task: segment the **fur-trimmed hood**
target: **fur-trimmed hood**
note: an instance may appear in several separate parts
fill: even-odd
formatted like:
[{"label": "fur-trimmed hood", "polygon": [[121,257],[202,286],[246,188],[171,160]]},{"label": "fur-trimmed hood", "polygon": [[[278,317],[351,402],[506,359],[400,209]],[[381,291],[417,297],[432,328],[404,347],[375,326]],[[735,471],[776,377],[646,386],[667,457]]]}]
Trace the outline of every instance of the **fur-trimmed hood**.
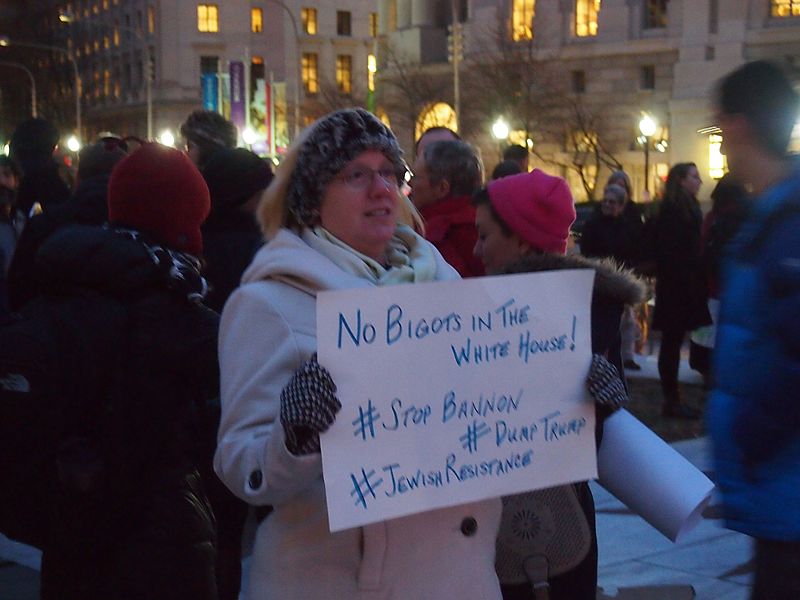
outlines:
[{"label": "fur-trimmed hood", "polygon": [[607,301],[614,301],[629,305],[635,305],[641,303],[645,297],[645,285],[632,271],[619,266],[611,259],[592,259],[577,255],[547,254],[532,254],[509,266],[505,272],[509,274],[568,269],[592,269],[596,272],[593,293],[597,296]]}]

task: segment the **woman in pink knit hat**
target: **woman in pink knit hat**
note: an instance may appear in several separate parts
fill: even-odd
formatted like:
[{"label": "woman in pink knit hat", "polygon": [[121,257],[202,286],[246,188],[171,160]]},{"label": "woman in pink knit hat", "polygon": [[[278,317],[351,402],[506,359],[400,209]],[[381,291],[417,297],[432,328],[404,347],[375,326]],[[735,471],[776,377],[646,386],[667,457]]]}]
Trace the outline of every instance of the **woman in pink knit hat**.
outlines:
[{"label": "woman in pink knit hat", "polygon": [[[578,255],[566,255],[568,236],[576,215],[571,191],[563,179],[535,169],[530,172],[495,180],[474,197],[478,238],[473,252],[483,260],[488,275],[567,269],[592,269],[596,272],[591,309],[592,354],[604,356],[622,374],[619,325],[623,307],[641,302],[644,287],[634,276],[617,268],[614,263],[587,259]],[[505,600],[534,599],[534,589],[549,587],[551,600],[593,600],[596,596],[597,572],[597,550],[594,503],[588,484],[582,482],[504,499],[501,533],[498,539],[498,572]],[[548,511],[563,516],[558,522],[559,531],[549,533],[565,540],[555,552],[547,552],[542,558],[540,548],[547,547],[547,541],[535,537],[525,543],[515,538],[513,525],[527,511],[540,511],[543,505]],[[617,408],[618,404],[603,404],[598,401],[598,441],[602,432],[602,420]],[[516,557],[518,566],[509,565],[510,557]]]}]

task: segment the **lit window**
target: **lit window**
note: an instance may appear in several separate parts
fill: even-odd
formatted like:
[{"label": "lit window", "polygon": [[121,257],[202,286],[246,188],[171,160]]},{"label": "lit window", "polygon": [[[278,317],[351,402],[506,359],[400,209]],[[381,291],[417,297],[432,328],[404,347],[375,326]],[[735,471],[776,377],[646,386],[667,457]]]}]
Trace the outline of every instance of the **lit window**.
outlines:
[{"label": "lit window", "polygon": [[371,37],[378,37],[378,13],[370,13],[369,18],[369,32]]},{"label": "lit window", "polygon": [[110,84],[111,78],[110,80],[111,75],[109,69],[105,69],[103,73],[103,96],[108,97],[110,93]]},{"label": "lit window", "polygon": [[535,0],[513,0],[512,11],[512,37],[513,41],[529,40],[533,38],[533,20],[535,13]]},{"label": "lit window", "polygon": [[349,55],[338,55],[336,59],[336,81],[339,91],[344,94],[350,94],[352,90],[352,57]]},{"label": "lit window", "polygon": [[306,34],[313,35],[317,35],[317,10],[314,8],[301,8],[301,18],[303,30]]},{"label": "lit window", "polygon": [[251,63],[254,65],[263,65],[264,63],[263,57],[259,55],[253,55],[251,59]]},{"label": "lit window", "polygon": [[423,132],[432,127],[441,126],[457,131],[457,120],[455,110],[449,105],[442,102],[430,104],[421,112],[417,120],[415,128],[415,140],[419,139]]},{"label": "lit window", "polygon": [[575,7],[575,30],[576,36],[581,37],[593,36],[597,35],[598,25],[598,15],[600,11],[601,0],[576,0]]},{"label": "lit window", "polygon": [[301,65],[302,79],[305,89],[309,93],[317,93],[319,88],[318,75],[318,58],[316,53],[303,53]]},{"label": "lit window", "polygon": [[795,17],[800,16],[800,0],[771,0],[771,16],[776,17]]},{"label": "lit window", "polygon": [[109,49],[110,47],[110,39],[108,35],[104,35],[103,38],[103,48],[105,49]]},{"label": "lit window", "polygon": [[102,5],[103,10],[108,10],[109,6],[109,1],[107,0],[103,0]]},{"label": "lit window", "polygon": [[263,9],[255,7],[257,8],[251,8],[251,33],[261,33],[263,30]]},{"label": "lit window", "polygon": [[337,35],[342,36],[351,36],[351,11],[337,11]]},{"label": "lit window", "polygon": [[118,25],[115,21],[115,23],[112,36],[113,38],[113,43],[115,47],[118,47],[120,43],[120,35]]},{"label": "lit window", "polygon": [[709,176],[713,179],[720,179],[725,173],[727,169],[726,158],[721,152],[721,147],[723,139],[721,135],[717,134],[712,134],[708,136],[709,152]]},{"label": "lit window", "polygon": [[147,6],[147,29],[149,34],[154,34],[155,30],[155,6]]},{"label": "lit window", "polygon": [[667,18],[667,6],[670,0],[647,0],[646,3],[644,18],[645,18],[644,26],[646,29],[659,28],[664,28],[668,25]]},{"label": "lit window", "polygon": [[371,93],[375,91],[375,75],[377,68],[376,58],[374,54],[369,54],[367,62],[368,78],[368,89]]},{"label": "lit window", "polygon": [[219,23],[218,6],[215,4],[197,4],[197,27],[199,32],[219,32]]}]

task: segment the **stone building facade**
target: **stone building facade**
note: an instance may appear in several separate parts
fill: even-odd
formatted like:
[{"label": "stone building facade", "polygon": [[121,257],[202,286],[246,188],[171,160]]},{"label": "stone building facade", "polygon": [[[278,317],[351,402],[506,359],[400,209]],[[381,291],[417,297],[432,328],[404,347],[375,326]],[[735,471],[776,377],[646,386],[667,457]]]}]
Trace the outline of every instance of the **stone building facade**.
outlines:
[{"label": "stone building facade", "polygon": [[[703,128],[714,124],[710,100],[715,80],[748,59],[768,58],[784,64],[800,83],[800,3],[796,0],[416,0],[379,0],[380,42],[379,98],[395,131],[407,147],[411,147],[422,124],[453,124],[452,110],[456,96],[454,67],[448,60],[448,30],[454,11],[462,22],[463,58],[459,66],[459,132],[480,148],[488,171],[494,166],[506,141],[493,138],[490,127],[498,119],[506,120],[511,131],[509,141],[530,145],[533,164],[566,176],[579,200],[599,191],[610,169],[619,165],[631,175],[639,198],[645,187],[656,192],[671,163],[695,161],[707,183],[724,171],[717,132]],[[656,133],[643,140],[638,124],[645,114],[657,121]],[[706,197],[714,185],[705,185],[701,193]],[[647,144],[647,177],[643,144]]]}]

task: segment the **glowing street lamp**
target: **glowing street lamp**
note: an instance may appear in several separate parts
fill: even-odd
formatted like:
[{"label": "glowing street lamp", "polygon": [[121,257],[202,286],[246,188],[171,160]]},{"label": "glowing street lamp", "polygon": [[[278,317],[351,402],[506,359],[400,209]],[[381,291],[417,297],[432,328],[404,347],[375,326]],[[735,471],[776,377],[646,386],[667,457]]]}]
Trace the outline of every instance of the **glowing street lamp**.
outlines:
[{"label": "glowing street lamp", "polygon": [[169,129],[164,129],[161,133],[159,137],[159,142],[165,146],[174,147],[175,141],[175,137]]},{"label": "glowing street lamp", "polygon": [[242,133],[242,139],[245,144],[249,147],[256,142],[258,138],[256,132],[251,128],[247,126]]},{"label": "glowing street lamp", "polygon": [[645,192],[649,195],[649,147],[651,142],[651,138],[656,132],[658,126],[656,121],[649,114],[645,113],[639,122],[639,130],[643,138],[644,158],[644,176]]},{"label": "glowing street lamp", "polygon": [[81,149],[81,143],[75,135],[71,135],[67,141],[67,147],[71,152],[76,153]]},{"label": "glowing street lamp", "polygon": [[501,118],[499,118],[492,124],[492,134],[498,141],[507,139],[509,135],[510,131],[509,125]]}]

